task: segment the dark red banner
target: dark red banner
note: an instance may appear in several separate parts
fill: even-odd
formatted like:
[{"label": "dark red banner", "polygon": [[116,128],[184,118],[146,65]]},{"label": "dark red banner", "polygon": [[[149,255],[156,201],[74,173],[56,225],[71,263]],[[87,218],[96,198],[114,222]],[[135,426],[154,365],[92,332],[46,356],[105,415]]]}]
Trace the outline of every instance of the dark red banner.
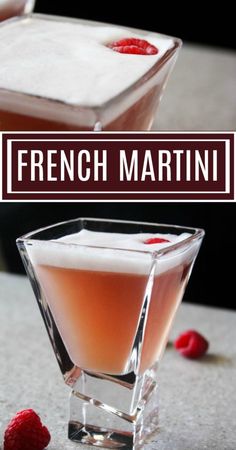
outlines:
[{"label": "dark red banner", "polygon": [[159,133],[155,132],[139,133],[115,133],[2,133],[2,200],[143,200],[234,200],[234,133]]}]

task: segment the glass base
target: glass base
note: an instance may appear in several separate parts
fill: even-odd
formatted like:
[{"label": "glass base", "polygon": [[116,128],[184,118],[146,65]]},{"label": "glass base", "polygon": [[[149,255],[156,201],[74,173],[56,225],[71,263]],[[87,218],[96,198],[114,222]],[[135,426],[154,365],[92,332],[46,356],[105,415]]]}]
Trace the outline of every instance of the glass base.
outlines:
[{"label": "glass base", "polygon": [[72,441],[97,447],[129,450],[142,448],[144,444],[157,429],[158,425],[158,390],[156,380],[156,366],[143,374],[137,376],[132,372],[126,375],[118,376],[91,373],[82,371],[72,391],[70,399],[70,416],[68,432],[68,436]]}]

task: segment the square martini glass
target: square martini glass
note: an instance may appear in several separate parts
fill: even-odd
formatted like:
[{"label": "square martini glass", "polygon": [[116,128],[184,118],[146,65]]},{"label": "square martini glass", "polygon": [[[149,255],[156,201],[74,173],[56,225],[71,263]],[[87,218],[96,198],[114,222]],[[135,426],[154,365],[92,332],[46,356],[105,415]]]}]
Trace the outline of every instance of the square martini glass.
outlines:
[{"label": "square martini glass", "polygon": [[18,16],[24,14],[28,14],[32,12],[34,8],[35,2],[35,0],[0,0],[0,22],[15,16]]},{"label": "square martini glass", "polygon": [[[2,131],[99,131],[106,130],[117,131],[149,130],[169,76],[176,60],[181,44],[179,39],[145,31],[83,20],[35,14],[28,17],[21,17],[2,23],[0,27],[0,57],[1,61],[0,82],[0,126]],[[113,41],[129,37],[137,37],[155,44],[158,51],[157,55],[128,55],[115,52],[106,45]],[[87,34],[96,34],[99,46],[87,47],[86,54],[78,53],[85,41],[82,35],[77,32],[83,28]],[[14,33],[21,37],[10,50]],[[93,77],[93,72],[97,72],[97,77]]]},{"label": "square martini glass", "polygon": [[[137,449],[142,447],[158,426],[158,366],[166,345],[169,333],[176,311],[184,293],[192,268],[204,235],[203,230],[179,226],[85,218],[79,218],[37,230],[18,239],[17,245],[33,289],[53,348],[65,382],[71,389],[68,437],[78,443],[107,448]],[[84,233],[88,236],[83,240],[74,239]],[[94,236],[104,238],[103,242],[94,240]],[[159,244],[151,245],[155,236]],[[160,245],[159,240],[169,243]]]}]

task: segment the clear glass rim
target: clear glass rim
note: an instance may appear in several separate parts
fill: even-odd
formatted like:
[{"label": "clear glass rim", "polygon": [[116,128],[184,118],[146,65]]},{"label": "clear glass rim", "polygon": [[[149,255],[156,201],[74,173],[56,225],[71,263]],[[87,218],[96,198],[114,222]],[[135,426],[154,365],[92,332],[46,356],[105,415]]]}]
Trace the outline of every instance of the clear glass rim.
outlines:
[{"label": "clear glass rim", "polygon": [[65,106],[71,108],[72,110],[81,109],[98,113],[102,113],[102,112],[115,104],[120,102],[141,86],[150,80],[155,75],[177,50],[181,48],[182,44],[181,39],[172,36],[145,30],[108,23],[74,18],[63,16],[58,16],[36,13],[28,14],[14,17],[6,20],[0,24],[0,28],[10,23],[11,23],[27,19],[27,17],[52,21],[60,22],[85,23],[103,26],[112,26],[116,28],[122,28],[144,35],[147,33],[155,35],[159,35],[162,37],[171,38],[173,41],[173,48],[170,48],[145,74],[124,90],[112,98],[98,106],[89,106],[81,104],[71,104],[58,100],[17,91],[5,89],[0,87],[0,92],[12,94],[20,96],[25,96],[29,99],[37,99],[37,101],[45,101],[54,104]]},{"label": "clear glass rim", "polygon": [[[187,245],[204,237],[205,233],[204,229],[185,226],[150,222],[134,221],[115,219],[98,218],[88,217],[80,217],[60,222],[44,227],[35,230],[25,234],[16,239],[16,243],[19,244],[47,243],[50,247],[55,246],[79,248],[104,249],[120,251],[124,251],[137,254],[148,254],[152,256],[162,256],[167,255],[173,251],[183,248]],[[85,221],[90,222],[123,224],[132,225],[152,226],[154,227],[173,228],[179,231],[182,229],[190,232],[193,234],[177,243],[170,245],[159,250],[147,250],[147,251],[122,248],[111,247],[99,245],[94,245],[75,243],[70,243],[53,240],[39,239],[35,239],[33,236],[46,230],[52,229],[63,225],[72,224],[81,221]]]}]

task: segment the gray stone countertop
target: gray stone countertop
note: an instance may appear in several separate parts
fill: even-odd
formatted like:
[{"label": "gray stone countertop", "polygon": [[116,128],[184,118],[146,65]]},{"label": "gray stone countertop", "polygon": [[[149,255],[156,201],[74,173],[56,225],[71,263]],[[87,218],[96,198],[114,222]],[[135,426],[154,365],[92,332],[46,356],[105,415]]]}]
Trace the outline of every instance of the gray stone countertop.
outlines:
[{"label": "gray stone countertop", "polygon": [[[160,425],[159,430],[150,443],[145,445],[145,450],[236,450],[235,418],[236,414],[236,312],[185,304],[180,307],[171,336],[173,340],[180,332],[190,328],[195,328],[207,336],[210,342],[210,352],[201,360],[189,360],[182,358],[171,346],[167,349],[160,367],[159,381],[160,389]],[[69,389],[64,385],[30,286],[26,277],[0,273],[0,419],[1,439],[6,424],[16,411],[31,407],[37,411],[49,428],[52,438],[48,450],[74,450],[81,447],[77,444],[71,443],[66,437],[66,426]]]},{"label": "gray stone countertop", "polygon": [[168,82],[163,98],[154,122],[153,129],[164,130],[198,131],[205,130],[209,131],[214,130],[229,130],[234,131],[236,128],[236,52],[218,48],[201,46],[184,43],[173,71]]}]

